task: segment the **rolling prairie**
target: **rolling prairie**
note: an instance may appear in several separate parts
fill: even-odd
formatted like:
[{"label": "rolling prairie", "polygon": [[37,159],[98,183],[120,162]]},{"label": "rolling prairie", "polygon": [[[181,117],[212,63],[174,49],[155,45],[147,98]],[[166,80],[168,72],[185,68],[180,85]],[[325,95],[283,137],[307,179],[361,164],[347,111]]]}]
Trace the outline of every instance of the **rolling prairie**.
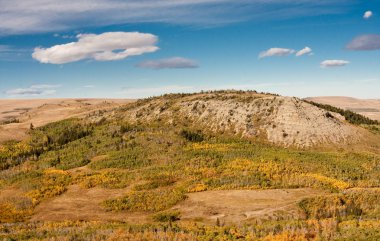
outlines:
[{"label": "rolling prairie", "polygon": [[80,117],[92,112],[99,110],[103,110],[117,107],[123,104],[130,102],[134,100],[122,99],[27,99],[23,100],[17,99],[2,99],[0,102],[0,124],[0,142],[11,140],[21,140],[27,137],[27,132],[30,128],[31,123],[35,128],[52,122],[74,117]]},{"label": "rolling prairie", "polygon": [[380,121],[380,99],[359,99],[350,97],[336,96],[323,96],[321,97],[310,97],[305,99],[323,104],[326,104],[338,107],[346,110],[350,110],[358,113],[368,117],[372,119],[378,120]]}]

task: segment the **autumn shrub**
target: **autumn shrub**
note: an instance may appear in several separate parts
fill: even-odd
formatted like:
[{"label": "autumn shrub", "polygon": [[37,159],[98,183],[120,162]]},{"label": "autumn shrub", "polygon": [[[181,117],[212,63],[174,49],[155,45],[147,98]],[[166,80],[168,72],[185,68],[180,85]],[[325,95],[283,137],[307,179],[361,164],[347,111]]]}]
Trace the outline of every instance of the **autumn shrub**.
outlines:
[{"label": "autumn shrub", "polygon": [[199,192],[206,191],[208,188],[208,186],[202,183],[196,183],[198,184],[194,184],[189,187],[187,191],[190,193],[195,192]]},{"label": "autumn shrub", "polygon": [[194,131],[183,129],[180,133],[181,136],[187,140],[193,142],[202,142],[205,138],[201,131],[200,130],[196,131]]},{"label": "autumn shrub", "polygon": [[133,179],[133,175],[132,174],[114,171],[103,171],[105,172],[87,174],[83,176],[80,176],[77,178],[81,186],[85,188],[90,188],[98,186],[100,186],[104,188],[124,188],[128,186]]},{"label": "autumn shrub", "polygon": [[380,214],[380,190],[362,190],[358,190],[348,191],[344,193],[321,196],[310,198],[304,199],[298,204],[305,213],[308,218],[315,218],[319,219],[336,217],[334,218],[345,218],[350,216],[354,216],[356,217],[364,215],[376,215]]},{"label": "autumn shrub", "polygon": [[20,210],[14,207],[15,206],[11,203],[7,202],[5,203],[0,203],[0,223],[12,223],[25,221],[32,213],[32,210]]},{"label": "autumn shrub", "polygon": [[179,220],[180,220],[180,212],[176,211],[164,211],[157,213],[152,216],[153,220],[157,222],[173,222]]},{"label": "autumn shrub", "polygon": [[320,185],[325,187],[329,188],[334,191],[338,190],[342,190],[347,189],[350,187],[350,184],[345,182],[341,180],[339,180],[319,174],[311,173],[308,173],[304,174],[300,174],[306,177],[311,178],[320,183]]},{"label": "autumn shrub", "polygon": [[49,169],[44,172],[43,177],[38,180],[37,188],[33,190],[28,192],[27,196],[31,198],[34,204],[37,204],[44,199],[60,195],[68,189],[66,187],[71,183],[71,177],[66,171],[54,169]]},{"label": "autumn shrub", "polygon": [[109,210],[113,210],[115,211],[119,210],[140,211],[161,211],[171,207],[178,203],[180,201],[186,199],[185,190],[180,187],[167,187],[163,188],[150,190],[134,191],[129,193],[125,196],[121,198],[107,200],[103,203]]},{"label": "autumn shrub", "polygon": [[375,219],[369,220],[354,219],[340,222],[339,220],[331,218],[332,219],[275,221],[260,222],[254,225],[226,226],[217,226],[183,222],[161,222],[146,224],[134,224],[122,222],[69,221],[61,222],[38,222],[6,224],[0,224],[0,239],[9,240],[124,240],[176,240],[180,241],[197,240],[274,240],[282,241],[289,240],[299,241],[314,240],[378,240],[380,236],[380,221]]},{"label": "autumn shrub", "polygon": [[19,165],[29,158],[33,153],[33,148],[29,145],[27,141],[15,142],[17,141],[9,141],[0,145],[0,171],[3,170]]},{"label": "autumn shrub", "polygon": [[14,198],[10,197],[0,202],[0,223],[12,223],[25,221],[32,215],[33,211],[33,206],[32,201],[30,198],[23,196],[18,196]]}]

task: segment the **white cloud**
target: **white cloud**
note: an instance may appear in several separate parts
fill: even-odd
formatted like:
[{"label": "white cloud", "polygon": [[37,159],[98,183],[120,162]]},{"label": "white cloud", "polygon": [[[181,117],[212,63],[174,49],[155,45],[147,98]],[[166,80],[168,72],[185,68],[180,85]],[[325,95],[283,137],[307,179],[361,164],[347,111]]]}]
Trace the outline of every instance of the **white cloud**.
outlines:
[{"label": "white cloud", "polygon": [[294,53],[296,51],[292,49],[282,48],[271,48],[267,50],[262,52],[259,54],[259,58],[262,58],[274,56],[286,56]]},{"label": "white cloud", "polygon": [[10,96],[16,96],[14,97],[25,96],[41,96],[52,95],[56,93],[56,89],[60,87],[60,85],[49,85],[44,84],[40,85],[33,85],[27,88],[20,88],[12,89],[5,91],[6,94]]},{"label": "white cloud", "polygon": [[373,16],[373,12],[371,11],[366,11],[363,16],[364,19],[368,19],[372,17]]},{"label": "white cloud", "polygon": [[352,50],[376,50],[380,49],[380,34],[369,34],[367,35],[362,35],[355,38],[346,46],[347,49]]},{"label": "white cloud", "polygon": [[310,47],[306,47],[302,49],[297,52],[296,55],[297,57],[307,54],[312,54],[312,49]]},{"label": "white cloud", "polygon": [[192,68],[196,68],[198,67],[198,63],[197,62],[193,60],[180,57],[174,57],[170,58],[154,60],[150,60],[142,62],[137,64],[136,67],[142,68],[159,69],[171,68],[174,69]]},{"label": "white cloud", "polygon": [[77,35],[78,41],[60,45],[56,45],[49,48],[35,48],[32,57],[42,63],[61,64],[79,61],[85,59],[92,59],[100,61],[107,61],[124,59],[130,56],[140,55],[146,53],[156,52],[159,48],[155,45],[158,39],[155,35],[145,33],[133,32],[107,32],[99,35],[93,34],[81,34]]},{"label": "white cloud", "polygon": [[322,62],[321,62],[320,66],[323,68],[337,67],[341,67],[346,65],[350,63],[349,61],[343,60],[326,60]]},{"label": "white cloud", "polygon": [[184,24],[188,24],[201,26],[231,23],[239,21],[245,21],[251,19],[281,19],[324,14],[335,14],[345,12],[354,0],[296,0],[273,0],[269,1],[257,0],[175,0],[72,0],[60,1],[56,0],[0,0],[0,35],[8,35],[41,32],[55,32],[65,30],[79,29],[84,27],[103,26],[118,24],[149,22]]}]

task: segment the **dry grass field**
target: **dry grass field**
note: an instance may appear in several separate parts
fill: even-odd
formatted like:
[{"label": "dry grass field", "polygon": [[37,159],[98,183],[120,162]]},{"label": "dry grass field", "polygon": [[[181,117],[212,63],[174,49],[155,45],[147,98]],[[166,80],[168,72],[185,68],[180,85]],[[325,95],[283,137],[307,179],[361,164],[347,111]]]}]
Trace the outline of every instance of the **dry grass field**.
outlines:
[{"label": "dry grass field", "polygon": [[29,99],[22,100],[18,99],[2,99],[0,102],[0,143],[9,140],[21,140],[26,137],[31,123],[35,127],[39,127],[52,122],[74,117],[82,117],[89,113],[99,110],[105,110],[114,108],[133,101],[128,99]]},{"label": "dry grass field", "polygon": [[[100,204],[107,199],[121,197],[128,191],[128,188],[122,189],[108,189],[96,187],[91,189],[87,189],[83,188],[78,185],[73,185],[68,187],[66,193],[42,203],[36,208],[34,216],[31,219],[31,221],[78,221],[82,220],[91,221],[127,221],[125,220],[136,222],[136,215],[132,215],[128,213],[118,212],[120,213],[107,212]],[[137,217],[137,219],[141,220],[142,219]]]},{"label": "dry grass field", "polygon": [[327,193],[318,189],[304,188],[299,189],[283,189],[261,190],[232,190],[210,191],[192,193],[188,194],[188,199],[187,199],[172,209],[180,211],[183,220],[201,220],[206,223],[215,224],[218,218],[220,223],[230,224],[241,224],[248,223],[253,220],[261,219],[265,220],[276,219],[291,219],[300,218],[302,215],[297,203],[303,199]]},{"label": "dry grass field", "polygon": [[368,117],[375,120],[380,120],[380,99],[359,99],[350,97],[332,96],[325,96],[323,97],[314,97],[306,98],[307,100],[323,104],[326,104],[338,107],[346,110],[350,110]]}]

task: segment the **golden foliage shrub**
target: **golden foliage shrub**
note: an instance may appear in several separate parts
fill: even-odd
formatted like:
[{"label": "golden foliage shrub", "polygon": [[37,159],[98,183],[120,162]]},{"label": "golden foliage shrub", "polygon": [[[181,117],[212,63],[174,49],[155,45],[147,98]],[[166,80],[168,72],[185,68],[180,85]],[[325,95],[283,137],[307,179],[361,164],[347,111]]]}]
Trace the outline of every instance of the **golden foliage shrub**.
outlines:
[{"label": "golden foliage shrub", "polygon": [[306,177],[310,177],[323,184],[323,185],[330,186],[335,189],[341,190],[348,189],[350,186],[350,184],[346,183],[346,182],[329,177],[323,176],[325,175],[310,173],[306,173],[308,174],[302,174]]},{"label": "golden foliage shrub", "polygon": [[66,191],[66,186],[70,184],[71,180],[71,177],[68,172],[62,170],[52,169],[48,169],[44,171],[43,175],[38,184],[38,188],[27,193],[27,196],[31,198],[34,204],[38,204],[41,200],[52,197],[60,195]]},{"label": "golden foliage shrub", "polygon": [[104,188],[123,188],[129,185],[130,180],[129,179],[128,174],[109,171],[104,171],[106,172],[96,173],[80,177],[79,178],[79,182],[81,187],[86,188],[92,188],[98,186],[100,186]]},{"label": "golden foliage shrub", "polygon": [[17,196],[15,197],[9,197],[4,200],[3,199],[0,203],[0,223],[8,223],[21,222],[27,220],[28,217],[32,215],[33,210],[33,206],[32,201],[28,198],[24,196]]},{"label": "golden foliage shrub", "polygon": [[361,216],[367,215],[368,216],[375,215],[375,216],[380,214],[380,190],[351,190],[344,193],[327,195],[328,196],[321,196],[310,198],[305,199],[300,202],[299,205],[303,210],[306,214],[308,218],[314,218],[318,219],[329,218],[346,218],[352,216],[356,217]]},{"label": "golden foliage shrub", "polygon": [[150,190],[138,191],[133,191],[121,198],[108,200],[105,201],[104,204],[108,209],[116,211],[120,210],[139,211],[161,211],[169,208],[173,206],[186,198],[185,192],[183,188],[179,187],[167,187],[163,188]]}]

